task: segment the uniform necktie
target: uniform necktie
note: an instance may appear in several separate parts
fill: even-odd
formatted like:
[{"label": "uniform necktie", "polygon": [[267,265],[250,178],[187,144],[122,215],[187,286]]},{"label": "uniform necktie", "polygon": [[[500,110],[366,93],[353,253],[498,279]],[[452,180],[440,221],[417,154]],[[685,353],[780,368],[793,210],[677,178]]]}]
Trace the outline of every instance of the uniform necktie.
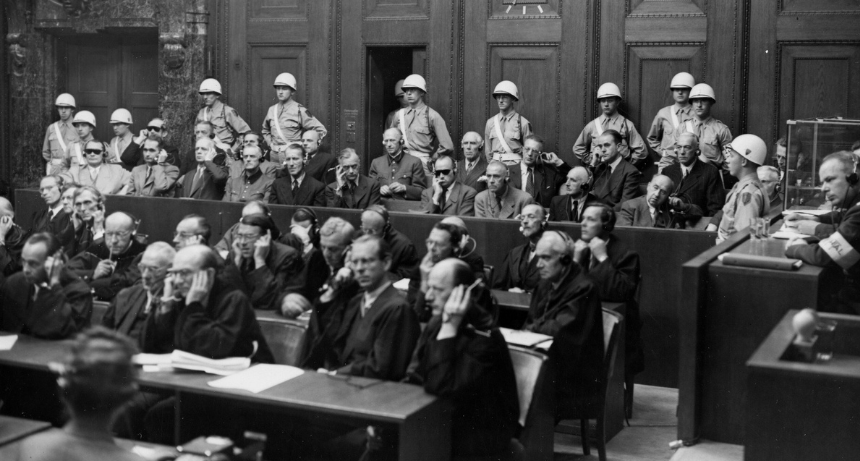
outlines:
[{"label": "uniform necktie", "polygon": [[534,187],[533,168],[529,168],[528,171],[527,175],[526,192],[533,197],[534,197]]}]

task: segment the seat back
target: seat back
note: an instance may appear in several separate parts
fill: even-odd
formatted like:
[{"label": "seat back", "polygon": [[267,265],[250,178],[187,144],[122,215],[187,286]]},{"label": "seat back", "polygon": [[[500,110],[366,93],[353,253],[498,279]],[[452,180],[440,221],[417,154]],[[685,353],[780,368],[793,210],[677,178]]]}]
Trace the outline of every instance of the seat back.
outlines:
[{"label": "seat back", "polygon": [[101,301],[93,299],[92,306],[93,310],[91,315],[90,324],[92,326],[98,326],[102,325],[102,320],[107,311],[109,307],[110,303],[105,301]]},{"label": "seat back", "polygon": [[307,326],[298,322],[283,320],[273,321],[258,319],[263,335],[272,353],[277,364],[296,366],[301,356],[303,341]]},{"label": "seat back", "polygon": [[604,340],[604,353],[605,351],[603,372],[602,395],[605,396],[607,388],[612,376],[619,340],[620,325],[623,318],[620,314],[606,309],[602,309],[602,317]]},{"label": "seat back", "polygon": [[519,440],[526,452],[526,460],[551,460],[553,456],[554,424],[553,413],[553,382],[549,376],[549,357],[543,353],[536,351],[509,345],[509,350],[516,378],[520,412],[519,422],[523,429],[520,435]]},{"label": "seat back", "polygon": [[485,264],[483,270],[486,284],[490,286],[494,283],[494,266]]}]

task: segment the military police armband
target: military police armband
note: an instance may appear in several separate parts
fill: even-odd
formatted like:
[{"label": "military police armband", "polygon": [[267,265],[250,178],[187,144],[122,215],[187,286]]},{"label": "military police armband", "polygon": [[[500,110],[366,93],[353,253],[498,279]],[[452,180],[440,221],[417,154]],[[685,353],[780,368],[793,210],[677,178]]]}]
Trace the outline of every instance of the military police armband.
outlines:
[{"label": "military police armband", "polygon": [[852,267],[860,260],[860,254],[838,231],[819,243],[819,247],[827,253],[835,263],[846,270]]}]

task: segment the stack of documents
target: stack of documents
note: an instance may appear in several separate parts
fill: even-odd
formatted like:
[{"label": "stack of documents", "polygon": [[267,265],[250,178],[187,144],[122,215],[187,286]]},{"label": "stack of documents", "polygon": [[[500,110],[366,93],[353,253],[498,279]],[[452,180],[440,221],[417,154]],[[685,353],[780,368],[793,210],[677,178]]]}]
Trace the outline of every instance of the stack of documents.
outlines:
[{"label": "stack of documents", "polygon": [[176,349],[172,354],[139,354],[133,357],[133,362],[144,367],[144,371],[164,371],[177,368],[182,369],[200,371],[212,374],[229,375],[250,368],[250,358],[244,357],[230,357],[222,359],[212,359]]}]

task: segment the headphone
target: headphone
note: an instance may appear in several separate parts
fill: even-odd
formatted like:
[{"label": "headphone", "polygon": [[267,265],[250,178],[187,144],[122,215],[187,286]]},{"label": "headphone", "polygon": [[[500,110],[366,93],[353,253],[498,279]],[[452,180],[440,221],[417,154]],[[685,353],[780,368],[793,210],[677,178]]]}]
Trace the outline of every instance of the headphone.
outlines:
[{"label": "headphone", "polygon": [[[540,228],[543,232],[548,224],[549,218],[549,213],[545,213],[544,219],[540,221]],[[521,224],[519,230],[519,232],[523,232],[524,228]]]},{"label": "headphone", "polygon": [[590,190],[594,177],[593,179],[593,174],[590,169],[586,168],[585,167],[585,171],[587,172],[587,177],[588,177],[587,181],[580,186],[580,188],[583,194],[587,194]]},{"label": "headphone", "polygon": [[566,266],[572,264],[573,260],[572,251],[574,243],[571,237],[567,233],[560,231],[556,230],[552,232],[555,232],[564,242],[566,250],[559,258],[560,263]]},{"label": "headphone", "polygon": [[860,181],[860,177],[858,177],[858,175],[856,171],[856,163],[855,166],[854,171],[850,174],[846,176],[846,181],[852,186],[857,185]]},{"label": "headphone", "polygon": [[390,216],[388,210],[382,205],[375,204],[368,207],[363,211],[368,211],[373,212],[377,214],[383,218],[385,224],[382,230],[383,236],[388,234],[391,229],[390,220]]},{"label": "headphone", "polygon": [[320,229],[318,223],[318,219],[315,213],[311,208],[305,207],[299,207],[293,215],[294,217],[296,213],[303,211],[310,216],[311,224],[310,228],[316,236],[320,235]]}]

